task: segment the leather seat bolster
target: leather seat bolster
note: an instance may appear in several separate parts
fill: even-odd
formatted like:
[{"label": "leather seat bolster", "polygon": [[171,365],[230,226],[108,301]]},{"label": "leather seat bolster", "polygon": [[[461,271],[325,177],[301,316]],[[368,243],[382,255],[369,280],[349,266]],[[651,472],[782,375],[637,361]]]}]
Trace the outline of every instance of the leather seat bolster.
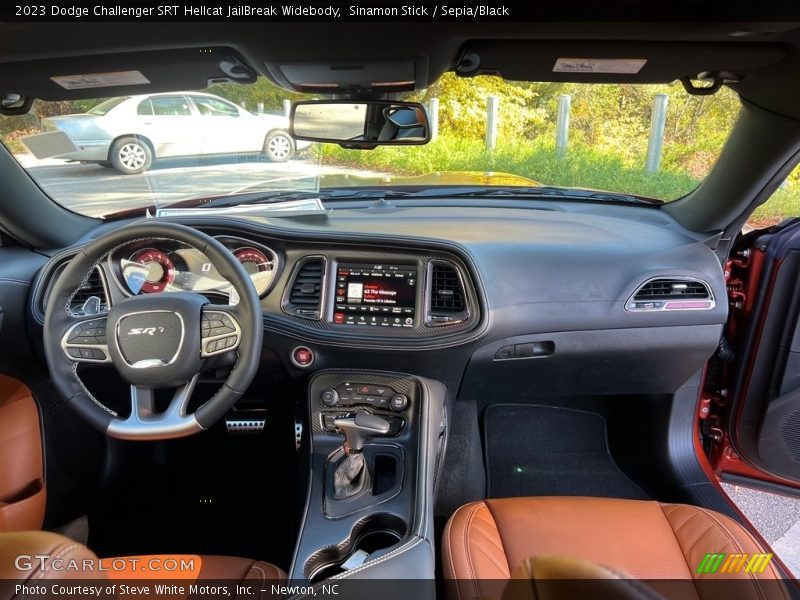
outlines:
[{"label": "leather seat bolster", "polygon": [[244,579],[247,580],[256,580],[264,582],[282,582],[288,580],[288,575],[281,569],[272,564],[261,561],[254,561],[250,567],[247,574]]},{"label": "leather seat bolster", "polygon": [[[108,571],[108,576],[115,580],[168,580],[172,582],[179,581],[183,584],[191,584],[197,582],[205,582],[231,585],[231,581],[246,586],[249,581],[253,583],[251,593],[241,598],[254,598],[258,600],[267,600],[280,596],[272,593],[271,585],[283,583],[288,578],[285,572],[272,564],[257,560],[226,556],[204,555],[145,555],[103,559],[102,564],[110,568],[115,561],[130,567],[126,569],[112,568]],[[169,594],[166,600],[185,600],[186,596],[181,593]],[[167,570],[161,567],[172,564]],[[176,570],[177,565],[183,566]]]},{"label": "leather seat bolster", "polygon": [[119,580],[132,579],[168,579],[190,581],[198,580],[243,581],[248,580],[266,582],[275,582],[287,579],[286,573],[274,565],[261,561],[229,556],[165,554],[161,555],[141,555],[102,559],[101,564],[107,571],[108,577]]},{"label": "leather seat bolster", "polygon": [[[100,559],[86,547],[58,534],[40,531],[0,533],[0,600],[18,600],[14,583],[55,579],[167,581],[187,584],[209,582],[230,586],[234,582],[245,586],[252,582],[246,597],[258,600],[266,600],[280,596],[273,593],[272,584],[282,584],[287,578],[286,573],[274,565],[257,560],[234,557],[167,554],[133,556]],[[184,600],[189,591],[183,593],[165,594],[166,600]]]},{"label": "leather seat bolster", "polygon": [[[731,554],[751,554],[764,552],[763,548],[749,532],[731,518],[716,512],[692,506],[676,504],[660,504],[665,517],[670,524],[688,565],[699,566],[707,552]],[[761,578],[780,578],[781,576],[774,564],[770,562]]]},{"label": "leather seat bolster", "polygon": [[0,531],[21,531],[41,528],[45,512],[45,497],[44,472],[39,412],[31,390],[19,380],[0,374]]},{"label": "leather seat bolster", "polygon": [[[527,572],[534,579],[544,578],[566,564],[575,570],[571,578],[580,579],[580,573],[589,573],[590,578],[601,578],[602,573],[617,573],[624,579],[650,580],[656,592],[680,589],[685,598],[717,597],[713,582],[736,579],[750,583],[737,589],[746,590],[749,586],[752,598],[769,599],[785,597],[785,588],[774,580],[782,578],[779,569],[771,562],[761,573],[723,569],[714,573],[698,573],[706,554],[722,554],[747,560],[747,556],[766,552],[760,543],[740,524],[721,514],[693,506],[646,501],[580,497],[530,497],[520,498],[490,499],[467,504],[456,511],[446,526],[442,543],[443,568],[450,598],[499,598],[498,579],[507,581]],[[535,562],[545,556],[559,556],[559,561]],[[535,593],[538,586],[532,585],[529,591]],[[637,595],[642,590],[628,590]],[[676,582],[662,586],[659,582]]]},{"label": "leather seat bolster", "polygon": [[[77,569],[58,567],[53,570],[52,565],[63,565],[71,562],[80,567],[84,565],[94,565],[98,560],[97,556],[83,545],[57,534],[43,531],[30,531],[26,532],[11,532],[0,534],[0,580],[4,580],[75,579],[85,578],[86,574]],[[40,561],[36,556],[46,556],[48,560]],[[20,556],[24,557],[18,562]]]},{"label": "leather seat bolster", "polygon": [[456,511],[448,523],[443,535],[443,567],[450,594],[458,598],[493,596],[492,590],[487,589],[486,580],[507,580],[510,576],[510,571],[500,534],[493,516],[485,502],[479,501],[464,505]]}]

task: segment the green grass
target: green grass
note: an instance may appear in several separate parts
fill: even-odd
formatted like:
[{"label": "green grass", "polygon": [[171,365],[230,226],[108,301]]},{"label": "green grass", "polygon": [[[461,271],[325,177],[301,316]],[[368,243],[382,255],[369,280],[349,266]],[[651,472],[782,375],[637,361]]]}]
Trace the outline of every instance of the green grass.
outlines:
[{"label": "green grass", "polygon": [[[643,166],[614,154],[572,143],[565,157],[557,158],[553,144],[537,142],[515,142],[499,144],[493,153],[487,152],[481,140],[440,138],[427,145],[410,147],[380,147],[371,151],[346,150],[334,145],[322,145],[322,163],[399,174],[415,175],[448,170],[504,172],[522,176],[546,185],[577,187],[627,193],[669,201],[679,198],[695,189],[703,181],[678,170],[664,168],[656,174],[646,174]],[[788,217],[800,215],[800,182],[789,181],[782,187],[763,205],[758,207],[748,222],[753,227],[760,228],[775,224]]]},{"label": "green grass", "polygon": [[323,163],[402,174],[414,175],[437,171],[455,170],[504,172],[522,176],[546,185],[579,187],[635,194],[648,197],[671,200],[681,197],[695,188],[700,182],[684,173],[666,170],[650,175],[640,166],[629,164],[620,157],[589,148],[573,145],[562,159],[557,157],[553,145],[539,142],[516,142],[499,144],[493,153],[487,152],[482,141],[439,138],[427,145],[414,147],[380,147],[371,151],[346,150],[334,145],[325,145],[323,151]]},{"label": "green grass", "polygon": [[787,182],[773,194],[767,202],[756,209],[748,221],[753,227],[760,228],[779,223],[786,218],[800,216],[800,185],[795,182]]}]

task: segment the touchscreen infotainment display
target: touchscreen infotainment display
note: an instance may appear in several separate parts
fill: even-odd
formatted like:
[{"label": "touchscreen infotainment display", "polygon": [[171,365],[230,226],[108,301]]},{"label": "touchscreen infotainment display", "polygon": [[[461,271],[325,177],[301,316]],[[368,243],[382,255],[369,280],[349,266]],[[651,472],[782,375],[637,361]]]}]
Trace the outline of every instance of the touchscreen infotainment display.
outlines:
[{"label": "touchscreen infotainment display", "polygon": [[414,325],[416,313],[417,281],[417,268],[413,265],[367,264],[339,264],[337,270],[335,304],[333,319],[334,324],[355,325],[382,327],[410,328]]}]

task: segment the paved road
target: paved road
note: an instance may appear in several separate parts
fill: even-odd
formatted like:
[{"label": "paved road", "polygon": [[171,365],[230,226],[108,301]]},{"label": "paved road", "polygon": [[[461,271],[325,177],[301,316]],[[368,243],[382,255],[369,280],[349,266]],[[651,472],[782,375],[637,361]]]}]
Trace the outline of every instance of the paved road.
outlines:
[{"label": "paved road", "polygon": [[71,163],[54,159],[38,160],[29,155],[18,155],[18,159],[45,191],[63,205],[82,213],[97,216],[130,208],[153,205],[155,199],[162,205],[179,200],[205,196],[284,188],[310,190],[316,189],[316,177],[321,174],[338,172],[334,167],[323,167],[308,159],[297,159],[282,163],[265,162],[256,154],[238,156],[171,159],[161,159],[149,172],[139,175],[121,175],[112,169],[92,164]]},{"label": "paved road", "polygon": [[722,483],[722,487],[737,506],[741,510],[796,577],[800,577],[800,500],[796,498],[757,490],[743,486]]}]

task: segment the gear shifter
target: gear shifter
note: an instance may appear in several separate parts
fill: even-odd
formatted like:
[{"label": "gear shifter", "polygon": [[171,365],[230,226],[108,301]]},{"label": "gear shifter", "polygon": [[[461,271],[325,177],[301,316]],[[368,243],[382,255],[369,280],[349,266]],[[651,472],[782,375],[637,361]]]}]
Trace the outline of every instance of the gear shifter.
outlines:
[{"label": "gear shifter", "polygon": [[343,449],[346,454],[359,453],[362,451],[366,439],[372,436],[387,434],[390,429],[390,423],[382,417],[365,412],[359,411],[353,416],[338,418],[334,420],[334,427],[346,437],[343,443]]},{"label": "gear shifter", "polygon": [[371,477],[362,451],[366,440],[370,437],[378,435],[385,435],[390,429],[390,423],[386,419],[366,412],[360,411],[353,416],[343,417],[334,420],[335,429],[344,435],[345,439],[342,445],[344,455],[335,468],[333,476],[333,497],[337,500],[344,500],[361,494],[370,489],[371,485]]}]

